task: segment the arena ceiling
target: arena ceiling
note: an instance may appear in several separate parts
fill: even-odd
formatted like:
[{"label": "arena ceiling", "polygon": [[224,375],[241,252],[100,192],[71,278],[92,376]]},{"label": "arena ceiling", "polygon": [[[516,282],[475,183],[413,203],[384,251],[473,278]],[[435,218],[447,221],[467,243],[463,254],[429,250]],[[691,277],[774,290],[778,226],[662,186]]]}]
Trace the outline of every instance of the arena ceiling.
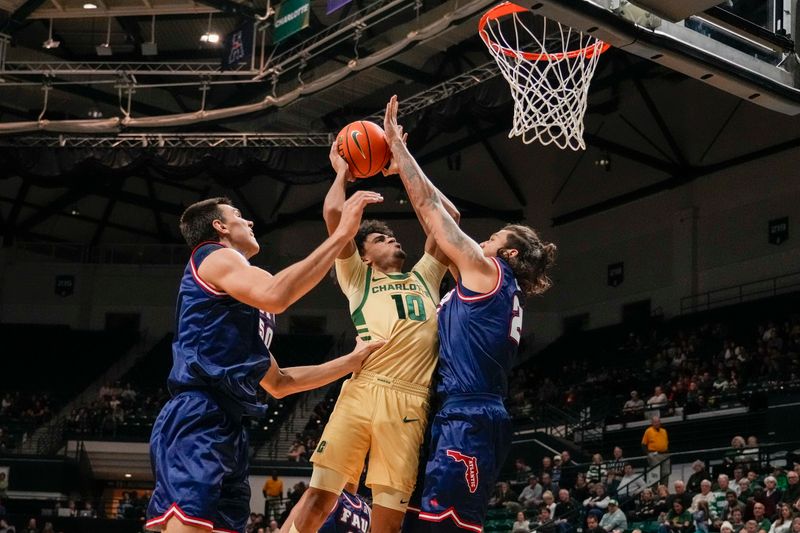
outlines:
[{"label": "arena ceiling", "polygon": [[[124,128],[84,135],[92,140],[121,132],[141,139],[119,144],[69,144],[81,132],[5,133],[0,135],[0,224],[6,245],[24,242],[78,243],[93,246],[116,243],[178,244],[177,219],[185,205],[211,194],[228,193],[254,220],[260,237],[298,221],[318,219],[330,175],[325,138],[350,121],[379,114],[391,94],[420,104],[417,111],[404,116],[412,149],[427,169],[436,169],[443,190],[454,198],[466,218],[517,220],[545,216],[556,226],[744,164],[800,147],[800,119],[761,108],[653,63],[614,49],[604,54],[593,82],[585,124],[588,149],[580,153],[507,140],[512,108],[506,84],[498,75],[475,81],[490,58],[476,34],[477,20],[490,1],[425,0],[420,2],[356,1],[328,16],[324,0],[311,1],[311,27],[277,47],[265,46],[266,57],[295,57],[277,76],[274,70],[260,77],[213,74],[143,73],[116,67],[103,76],[85,71],[98,61],[119,62],[147,69],[218,63],[221,49],[201,43],[198,37],[210,28],[222,34],[260,19],[267,11],[267,3],[229,0],[104,0],[89,14],[78,0],[0,0],[5,16],[3,33],[10,35],[0,93],[0,126],[40,120],[69,121],[116,117],[126,113],[135,118],[170,116],[195,117],[197,112],[262,103],[267,95],[294,97],[253,112],[156,128]],[[357,186],[375,186],[402,201],[381,206],[380,216],[390,219],[413,218],[394,180],[380,178]],[[240,132],[275,133],[292,140],[287,145],[223,147]],[[395,3],[404,8],[396,14],[364,25],[349,17]],[[405,38],[406,43],[373,65],[338,76],[351,62],[376,57]],[[192,146],[186,138],[202,138],[206,132],[222,139],[219,147]],[[305,54],[301,51],[344,27],[343,36]],[[98,58],[96,46],[106,41],[109,29],[112,57]],[[447,21],[424,39],[409,39],[416,31]],[[152,41],[157,44],[157,56],[142,56],[142,44]],[[61,42],[57,48],[42,48],[48,38]],[[308,133],[321,134],[316,143],[303,142]],[[314,84],[326,76],[334,80],[323,87]],[[170,134],[181,141],[170,145]]]}]

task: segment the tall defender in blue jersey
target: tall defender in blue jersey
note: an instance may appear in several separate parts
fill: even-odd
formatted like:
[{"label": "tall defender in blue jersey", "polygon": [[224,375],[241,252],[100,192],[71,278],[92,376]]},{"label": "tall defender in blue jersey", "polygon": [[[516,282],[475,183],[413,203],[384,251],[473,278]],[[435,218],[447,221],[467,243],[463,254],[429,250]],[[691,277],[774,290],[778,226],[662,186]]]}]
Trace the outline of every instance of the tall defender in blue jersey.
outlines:
[{"label": "tall defender in blue jersey", "polygon": [[358,192],[345,203],[338,229],[305,259],[273,275],[247,262],[260,250],[249,221],[225,198],[213,198],[193,204],[181,216],[181,231],[192,252],[179,287],[173,348],[173,366],[167,382],[171,397],[158,416],[151,434],[150,449],[155,485],[147,513],[146,529],[172,533],[221,532],[243,533],[249,513],[248,444],[242,416],[263,414],[255,395],[259,385],[276,398],[321,386],[359,369],[364,359],[384,343],[358,344],[352,353],[318,366],[280,369],[268,350],[274,328],[274,317],[314,287],[326,274],[343,247],[355,237],[365,206],[381,201],[380,194]]},{"label": "tall defender in blue jersey", "polygon": [[546,273],[554,262],[556,246],[541,240],[534,230],[524,225],[507,225],[480,244],[466,235],[444,209],[439,193],[405,147],[402,128],[397,123],[397,100],[394,96],[387,106],[384,128],[392,153],[392,163],[387,173],[399,173],[414,209],[455,269],[457,287],[441,300],[438,319],[440,350],[437,392],[441,403],[430,428],[430,446],[422,487],[417,487],[419,502],[406,517],[403,531],[472,531],[481,533],[490,494],[510,446],[511,426],[503,401],[507,393],[508,375],[521,338],[523,304],[526,296],[544,293],[551,285]]}]

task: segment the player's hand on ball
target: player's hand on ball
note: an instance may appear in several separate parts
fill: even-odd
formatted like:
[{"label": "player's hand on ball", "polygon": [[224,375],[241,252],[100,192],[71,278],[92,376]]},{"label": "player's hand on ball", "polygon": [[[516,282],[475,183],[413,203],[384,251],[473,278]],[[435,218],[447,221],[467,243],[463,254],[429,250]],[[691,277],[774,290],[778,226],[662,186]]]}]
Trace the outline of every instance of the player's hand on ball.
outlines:
[{"label": "player's hand on ball", "polygon": [[348,356],[352,361],[353,367],[353,371],[357,371],[360,370],[363,363],[369,355],[387,343],[384,340],[367,342],[357,337],[356,341],[356,345],[353,351]]},{"label": "player's hand on ball", "polygon": [[[389,165],[381,171],[384,176],[388,176],[396,174],[399,174],[399,166],[396,161],[395,157],[391,157]],[[404,133],[402,139],[404,145],[406,144],[408,135],[407,133]]]},{"label": "player's hand on ball", "polygon": [[339,153],[337,147],[337,141],[334,139],[329,155],[330,162],[337,176],[343,175],[348,182],[353,182],[355,179],[350,171],[349,166]]},{"label": "player's hand on ball", "polygon": [[358,191],[345,201],[343,205],[340,221],[336,231],[342,234],[347,238],[353,238],[358,231],[363,213],[367,205],[383,202],[383,197],[379,194],[373,191]]}]

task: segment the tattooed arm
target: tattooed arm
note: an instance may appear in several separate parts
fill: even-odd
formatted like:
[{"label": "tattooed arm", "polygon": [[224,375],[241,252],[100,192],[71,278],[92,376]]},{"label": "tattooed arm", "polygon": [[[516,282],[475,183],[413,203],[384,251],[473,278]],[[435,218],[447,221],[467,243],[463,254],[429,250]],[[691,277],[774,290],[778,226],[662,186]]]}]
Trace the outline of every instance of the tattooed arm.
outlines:
[{"label": "tattooed arm", "polygon": [[484,256],[480,245],[464,233],[447,210],[440,193],[423,172],[403,142],[402,127],[397,124],[397,100],[394,95],[387,106],[384,124],[384,129],[399,173],[409,197],[411,203],[423,224],[428,230],[440,249],[458,269],[463,284],[471,290],[479,292],[487,292],[492,290],[497,280],[497,268],[492,260]]}]

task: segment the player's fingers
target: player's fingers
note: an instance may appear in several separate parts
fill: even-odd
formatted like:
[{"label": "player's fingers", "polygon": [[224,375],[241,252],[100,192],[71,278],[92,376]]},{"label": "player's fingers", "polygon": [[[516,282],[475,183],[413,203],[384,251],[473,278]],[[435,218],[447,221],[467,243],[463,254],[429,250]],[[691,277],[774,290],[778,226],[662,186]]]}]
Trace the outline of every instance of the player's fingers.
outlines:
[{"label": "player's fingers", "polygon": [[408,133],[404,133],[403,136],[403,144],[405,144],[407,143]]}]

